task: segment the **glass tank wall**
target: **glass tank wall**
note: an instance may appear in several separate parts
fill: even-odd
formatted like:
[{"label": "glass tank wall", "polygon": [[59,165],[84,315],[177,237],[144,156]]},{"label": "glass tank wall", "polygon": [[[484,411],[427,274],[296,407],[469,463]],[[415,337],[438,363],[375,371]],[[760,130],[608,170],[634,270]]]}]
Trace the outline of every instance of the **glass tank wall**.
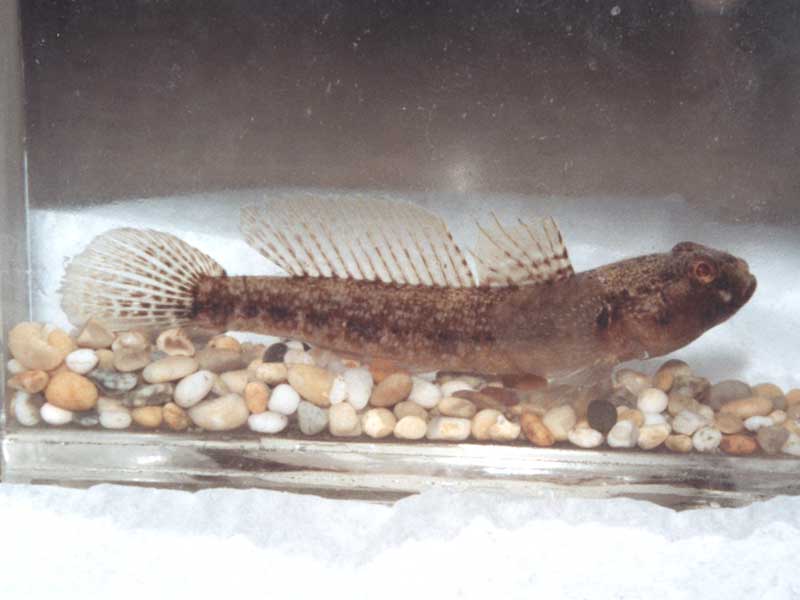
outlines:
[{"label": "glass tank wall", "polygon": [[2,208],[3,478],[12,481],[119,481],[174,485],[250,485],[385,499],[433,486],[489,486],[536,494],[629,495],[677,505],[740,502],[780,493],[797,493],[800,470],[799,272],[800,9],[793,3],[737,0],[464,3],[280,2],[0,2]]}]

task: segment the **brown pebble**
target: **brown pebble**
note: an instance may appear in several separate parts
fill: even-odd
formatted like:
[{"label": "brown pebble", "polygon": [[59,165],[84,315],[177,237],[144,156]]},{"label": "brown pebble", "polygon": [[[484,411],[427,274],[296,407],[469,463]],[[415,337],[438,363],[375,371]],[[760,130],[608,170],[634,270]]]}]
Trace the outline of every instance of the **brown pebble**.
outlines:
[{"label": "brown pebble", "polygon": [[261,360],[266,348],[265,344],[255,344],[246,342],[241,344],[241,355],[243,363],[249,365],[255,360]]},{"label": "brown pebble", "polygon": [[98,358],[98,364],[96,368],[104,370],[109,370],[113,369],[113,363],[114,355],[112,350],[105,348],[95,350],[95,353]]},{"label": "brown pebble", "polygon": [[617,421],[626,420],[632,421],[640,429],[644,424],[644,415],[640,410],[626,407],[617,407]]},{"label": "brown pebble", "polygon": [[268,404],[270,393],[269,389],[266,384],[260,381],[252,381],[245,386],[244,391],[244,396],[247,407],[250,412],[254,414],[265,412]]},{"label": "brown pebble", "polygon": [[110,348],[115,338],[114,333],[103,324],[94,319],[90,319],[84,326],[77,338],[77,345],[84,348],[99,349]]},{"label": "brown pebble", "polygon": [[174,403],[170,402],[163,406],[162,415],[164,421],[169,428],[175,431],[184,431],[189,425],[190,421],[188,415],[184,409]]},{"label": "brown pebble", "polygon": [[752,396],[752,397],[732,401],[727,403],[720,409],[720,413],[727,414],[734,414],[742,419],[746,419],[752,416],[765,416],[770,414],[773,409],[773,404],[770,399],[759,396]]},{"label": "brown pebble", "polygon": [[45,371],[39,370],[28,370],[11,377],[8,381],[8,385],[14,389],[23,390],[31,394],[38,393],[45,389],[49,381],[49,376]]},{"label": "brown pebble", "polygon": [[653,378],[653,386],[665,392],[669,392],[673,385],[676,376],[690,377],[692,373],[687,363],[683,361],[675,359],[671,359],[662,364]]},{"label": "brown pebble", "polygon": [[800,405],[800,388],[796,388],[789,391],[785,396],[786,403],[787,407],[795,406],[796,405]]},{"label": "brown pebble", "polygon": [[64,371],[51,378],[45,390],[45,398],[49,403],[64,409],[74,411],[85,411],[94,407],[97,402],[98,390],[92,381],[81,375],[68,371]]},{"label": "brown pebble", "polygon": [[744,425],[743,420],[732,414],[720,413],[715,416],[715,426],[722,434],[736,434],[744,430]]},{"label": "brown pebble", "polygon": [[207,347],[211,348],[220,349],[233,350],[237,352],[241,352],[241,346],[240,342],[231,336],[225,335],[219,335],[214,337],[208,342]]},{"label": "brown pebble", "polygon": [[752,387],[753,394],[759,396],[772,399],[782,397],[784,396],[782,389],[776,385],[771,383],[761,383]]},{"label": "brown pebble", "polygon": [[680,434],[671,434],[666,439],[664,443],[667,448],[673,452],[686,453],[691,451],[693,446],[691,436]]},{"label": "brown pebble", "polygon": [[711,406],[714,410],[718,410],[724,405],[732,401],[750,397],[753,393],[749,385],[741,381],[735,380],[726,380],[715,384],[710,387],[707,394],[702,398],[703,402]]},{"label": "brown pebble", "polygon": [[162,406],[144,406],[135,408],[131,411],[131,415],[134,422],[140,426],[151,429],[157,428],[161,425],[163,417]]},{"label": "brown pebble", "polygon": [[396,362],[382,359],[375,359],[367,366],[372,376],[375,383],[379,383],[391,375],[401,370]]},{"label": "brown pebble", "polygon": [[544,424],[542,420],[538,415],[531,413],[522,413],[519,420],[523,432],[526,438],[535,445],[541,447],[547,447],[551,446],[555,443],[555,439],[552,433]]},{"label": "brown pebble", "polygon": [[28,370],[38,370],[51,371],[61,364],[65,356],[60,349],[48,343],[45,337],[45,330],[41,323],[33,322],[22,322],[13,327],[8,334],[6,342],[13,357]]},{"label": "brown pebble", "polygon": [[409,374],[402,372],[398,372],[390,375],[378,383],[373,389],[372,395],[370,399],[370,405],[378,407],[390,407],[407,398],[411,391],[413,383]]},{"label": "brown pebble", "polygon": [[330,406],[329,395],[336,375],[322,368],[310,365],[298,364],[291,364],[288,369],[288,382],[303,398],[322,408],[326,408]]},{"label": "brown pebble", "polygon": [[747,435],[738,434],[723,435],[720,445],[720,449],[727,454],[736,455],[749,455],[754,453],[758,450],[759,446],[755,438]]},{"label": "brown pebble", "polygon": [[206,347],[196,353],[195,357],[199,364],[201,370],[209,370],[216,373],[237,370],[246,367],[240,352],[234,350],[219,348],[210,348]]},{"label": "brown pebble", "polygon": [[75,343],[66,332],[60,329],[55,329],[50,332],[47,338],[47,343],[52,346],[58,349],[64,358],[65,357],[74,350],[77,348]]}]

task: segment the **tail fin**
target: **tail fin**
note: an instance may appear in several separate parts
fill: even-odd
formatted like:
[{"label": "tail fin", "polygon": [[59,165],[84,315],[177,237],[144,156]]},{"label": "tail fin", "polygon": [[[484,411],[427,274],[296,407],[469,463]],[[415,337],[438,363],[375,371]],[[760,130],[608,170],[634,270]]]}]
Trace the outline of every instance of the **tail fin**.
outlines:
[{"label": "tail fin", "polygon": [[84,251],[73,259],[66,269],[61,288],[63,310],[74,325],[80,326],[90,318],[96,318],[115,331],[139,328],[145,329],[183,325],[190,322],[196,287],[202,277],[225,275],[223,268],[207,255],[172,235],[160,231],[119,228],[107,232],[95,238]]}]

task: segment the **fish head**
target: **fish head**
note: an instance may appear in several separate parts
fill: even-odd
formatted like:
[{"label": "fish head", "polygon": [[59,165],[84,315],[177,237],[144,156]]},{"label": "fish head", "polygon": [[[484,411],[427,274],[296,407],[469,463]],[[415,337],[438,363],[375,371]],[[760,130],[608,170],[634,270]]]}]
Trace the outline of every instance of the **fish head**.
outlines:
[{"label": "fish head", "polygon": [[649,268],[637,271],[639,286],[632,286],[628,299],[629,310],[623,311],[626,333],[634,338],[648,356],[657,356],[669,353],[688,344],[709,329],[729,319],[753,296],[757,283],[745,261],[728,253],[692,242],[682,242],[673,247],[670,252],[652,256]]}]

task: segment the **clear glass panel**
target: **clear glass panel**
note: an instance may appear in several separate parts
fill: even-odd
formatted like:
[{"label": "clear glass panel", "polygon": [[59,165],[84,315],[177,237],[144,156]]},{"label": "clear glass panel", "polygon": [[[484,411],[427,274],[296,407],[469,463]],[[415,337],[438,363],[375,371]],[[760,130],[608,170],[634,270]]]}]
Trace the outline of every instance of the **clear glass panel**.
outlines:
[{"label": "clear glass panel", "polygon": [[[181,485],[261,485],[339,494],[391,496],[433,485],[507,485],[535,493],[626,494],[675,503],[740,502],[761,495],[796,492],[800,448],[798,350],[798,179],[800,14],[792,2],[707,1],[432,5],[231,2],[197,6],[176,2],[21,4],[1,1],[2,78],[3,316],[6,387],[3,476],[13,480],[132,481]],[[207,278],[178,289],[200,259],[186,247],[143,277],[172,291],[134,290],[153,247],[86,271],[67,311],[60,290],[66,265],[97,237],[119,227],[165,231],[214,259],[230,276],[266,277],[283,273],[248,244],[240,229],[240,210],[277,197],[292,198],[294,219],[318,225],[294,231],[295,221],[276,225],[279,206],[266,209],[262,251],[296,270],[305,255],[309,271],[374,272],[408,282],[404,251],[437,278],[437,262],[423,241],[396,232],[405,220],[390,204],[409,200],[445,222],[473,272],[483,270],[466,250],[481,242],[477,220],[504,251],[481,255],[517,286],[458,290],[304,279],[277,293],[275,280]],[[200,358],[174,361],[190,372],[223,360],[225,345],[237,357],[212,369],[227,373],[199,405],[211,411],[218,395],[238,426],[220,434],[198,408],[186,412],[172,403],[177,377],[147,400],[131,398],[154,377],[143,367],[166,356],[154,342],[167,326],[149,327],[146,349],[117,344],[72,356],[69,369],[24,358],[22,365],[7,362],[11,328],[28,318],[52,328],[28,326],[47,351],[66,354],[71,345],[53,327],[77,339],[87,315],[110,318],[96,285],[112,271],[136,273],[106,289],[130,323],[165,322],[183,301],[182,318],[204,321],[204,332],[187,327]],[[576,273],[572,276],[545,239],[513,238],[515,220],[555,217]],[[290,392],[274,390],[286,377],[305,396],[304,430],[322,416],[312,406],[349,397],[333,413],[346,424],[305,435]],[[290,349],[289,361],[314,362],[321,370],[246,367],[281,339],[254,336],[251,330],[312,345]],[[406,370],[433,380],[409,393],[402,375],[396,400],[375,400],[382,378]],[[106,400],[52,400],[41,414],[43,396],[59,378]],[[394,421],[408,413],[424,439],[400,440]],[[438,246],[444,280],[455,276],[461,256]],[[289,417],[258,416],[269,392]],[[344,383],[335,376],[361,366],[372,368],[365,384],[351,372]],[[297,198],[320,197],[334,210],[308,209]],[[321,399],[300,380],[311,373],[320,379]],[[747,262],[700,248],[674,245],[689,240],[730,254]],[[127,252],[151,239],[140,233],[124,242]],[[209,343],[208,325],[234,336]],[[360,384],[373,388],[372,405],[362,406]],[[661,252],[612,271],[604,265]],[[273,244],[286,232],[295,255]],[[335,257],[361,241],[350,263]],[[410,395],[425,406],[392,405]],[[71,370],[90,377],[58,377],[56,369]],[[137,389],[114,392],[128,377]],[[366,222],[371,206],[383,220]],[[436,405],[441,394],[459,397]]]}]

